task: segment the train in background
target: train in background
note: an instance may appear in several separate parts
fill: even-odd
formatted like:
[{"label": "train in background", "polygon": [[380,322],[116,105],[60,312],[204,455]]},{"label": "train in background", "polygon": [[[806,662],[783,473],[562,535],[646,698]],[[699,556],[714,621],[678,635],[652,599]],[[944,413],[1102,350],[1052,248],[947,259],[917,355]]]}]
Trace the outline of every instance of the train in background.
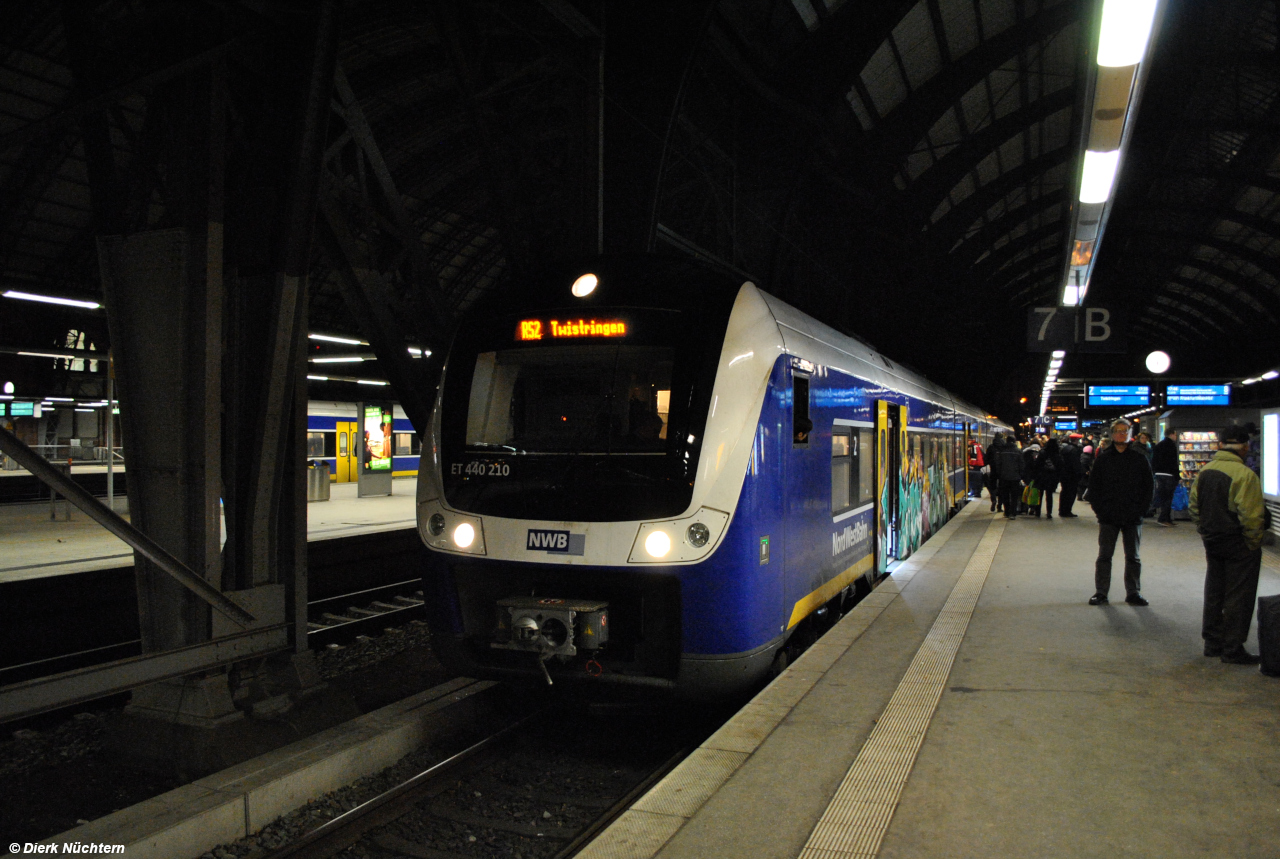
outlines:
[{"label": "train in background", "polygon": [[1000,425],[984,412],[761,290],[690,261],[640,256],[597,258],[548,270],[475,308],[463,319],[445,366],[417,486],[418,529],[430,551],[427,593],[433,644],[445,665],[472,677],[570,679],[663,688],[683,697],[725,697],[748,691],[786,664],[787,657],[947,522],[967,497],[966,449],[971,438],[985,446]]},{"label": "train in background", "polygon": [[[307,423],[307,458],[309,462],[327,461],[330,467],[330,481],[339,483],[355,482],[358,475],[358,453],[364,438],[358,413],[359,403],[351,402],[309,400]],[[392,477],[412,477],[417,475],[419,467],[420,441],[411,423],[398,405],[393,410],[392,444]]]}]

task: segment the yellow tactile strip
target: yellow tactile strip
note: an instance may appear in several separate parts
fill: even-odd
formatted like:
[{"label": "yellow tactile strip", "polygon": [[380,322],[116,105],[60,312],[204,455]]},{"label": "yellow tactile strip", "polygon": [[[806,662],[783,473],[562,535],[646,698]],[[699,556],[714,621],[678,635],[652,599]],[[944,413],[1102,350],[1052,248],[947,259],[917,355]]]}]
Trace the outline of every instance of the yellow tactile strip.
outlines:
[{"label": "yellow tactile strip", "polygon": [[828,859],[876,856],[939,700],[1004,531],[1004,519],[992,520],[964,571],[890,701],[800,855],[800,859]]},{"label": "yellow tactile strip", "polygon": [[919,549],[790,667],[647,794],[577,855],[581,859],[651,859],[745,762],[823,676],[898,595],[901,587],[944,546],[979,505],[970,504]]}]

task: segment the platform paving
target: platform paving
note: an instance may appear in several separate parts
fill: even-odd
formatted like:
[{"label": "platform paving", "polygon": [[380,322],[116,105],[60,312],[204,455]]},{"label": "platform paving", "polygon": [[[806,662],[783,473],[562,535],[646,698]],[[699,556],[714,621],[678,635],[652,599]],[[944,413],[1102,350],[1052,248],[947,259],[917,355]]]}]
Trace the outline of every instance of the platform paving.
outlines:
[{"label": "platform paving", "polygon": [[[0,583],[55,575],[132,566],[131,547],[73,507],[67,517],[67,502],[59,500],[54,509],[57,518],[51,518],[50,502],[0,505]],[[358,498],[356,483],[331,484],[331,500],[308,503],[308,541],[414,527],[416,477],[393,480],[393,495]],[[124,518],[129,519],[125,499],[117,498],[116,509]]]},{"label": "platform paving", "polygon": [[[1192,525],[1158,528],[1149,520],[1143,531],[1143,591],[1152,604],[1143,609],[1123,604],[1119,547],[1111,606],[1090,607],[1097,525],[1086,505],[1075,519],[996,521],[985,500],[968,506],[934,540],[946,540],[926,557],[907,563],[750,705],[582,853],[583,857],[690,859],[707,856],[796,857],[1269,857],[1280,854],[1280,679],[1203,656],[1199,634],[1204,557]],[[986,578],[906,780],[896,786],[888,824],[874,847],[855,852],[848,843],[815,848],[810,839],[924,641],[963,570],[984,566]],[[1280,565],[1268,550],[1258,593],[1280,593]],[[999,539],[989,563],[978,564],[973,552],[985,535]],[[1256,652],[1256,626],[1247,647]]]}]

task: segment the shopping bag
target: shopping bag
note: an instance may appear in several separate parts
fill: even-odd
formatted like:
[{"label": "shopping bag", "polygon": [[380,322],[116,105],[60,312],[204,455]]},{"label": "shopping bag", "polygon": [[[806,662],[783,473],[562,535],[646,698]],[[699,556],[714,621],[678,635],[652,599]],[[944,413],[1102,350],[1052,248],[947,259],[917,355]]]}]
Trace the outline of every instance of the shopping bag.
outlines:
[{"label": "shopping bag", "polygon": [[1027,485],[1024,489],[1022,496],[1022,501],[1027,507],[1032,508],[1038,507],[1041,499],[1041,490],[1031,485]]},{"label": "shopping bag", "polygon": [[1187,510],[1189,506],[1189,494],[1185,485],[1179,484],[1175,488],[1172,498],[1171,505],[1171,510]]}]

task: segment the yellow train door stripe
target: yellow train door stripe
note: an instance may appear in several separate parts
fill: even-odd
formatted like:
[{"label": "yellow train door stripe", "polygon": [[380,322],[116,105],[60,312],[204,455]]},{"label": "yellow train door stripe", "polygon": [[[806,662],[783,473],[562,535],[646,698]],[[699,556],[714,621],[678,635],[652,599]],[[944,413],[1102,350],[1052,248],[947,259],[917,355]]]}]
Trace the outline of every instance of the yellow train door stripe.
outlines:
[{"label": "yellow train door stripe", "polygon": [[787,628],[792,628],[809,614],[831,599],[845,587],[870,570],[874,562],[874,554],[869,554],[797,602],[794,607]]}]

